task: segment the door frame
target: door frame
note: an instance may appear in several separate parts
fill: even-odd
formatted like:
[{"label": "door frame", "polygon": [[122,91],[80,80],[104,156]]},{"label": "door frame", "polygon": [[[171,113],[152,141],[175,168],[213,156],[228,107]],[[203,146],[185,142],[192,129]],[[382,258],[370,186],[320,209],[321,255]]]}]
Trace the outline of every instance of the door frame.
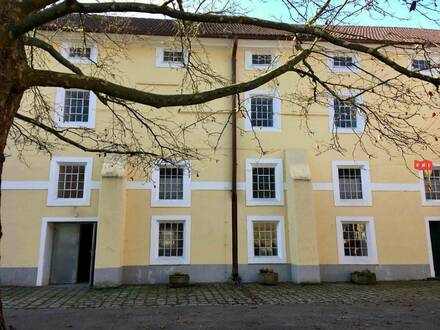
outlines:
[{"label": "door frame", "polygon": [[52,244],[53,223],[61,223],[65,222],[72,223],[95,223],[95,227],[97,224],[97,217],[43,217],[41,225],[40,236],[39,257],[37,273],[36,286],[41,286],[49,284]]},{"label": "door frame", "polygon": [[[430,229],[429,222],[434,221],[440,221],[440,216],[429,216],[424,218],[425,220],[425,224],[427,240],[430,269],[431,277],[435,277],[436,276],[434,266],[434,262],[433,258],[432,247]],[[440,276],[440,274],[437,274],[437,276]]]}]

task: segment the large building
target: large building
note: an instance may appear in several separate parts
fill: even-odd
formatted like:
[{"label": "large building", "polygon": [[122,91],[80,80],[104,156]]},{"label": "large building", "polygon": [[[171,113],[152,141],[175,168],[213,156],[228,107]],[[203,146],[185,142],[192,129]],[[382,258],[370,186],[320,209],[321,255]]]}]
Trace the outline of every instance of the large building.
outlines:
[{"label": "large building", "polygon": [[[238,250],[239,273],[243,281],[257,281],[259,269],[269,267],[278,272],[281,281],[306,282],[347,281],[351,271],[369,269],[375,272],[379,280],[425,279],[440,274],[440,170],[435,168],[428,182],[410,169],[414,157],[391,157],[383,150],[375,150],[374,158],[355,146],[365,127],[365,118],[349,103],[327,96],[326,102],[311,104],[306,126],[298,102],[288,101],[293,87],[303,85],[298,74],[288,73],[273,82],[241,95],[241,101],[249,116],[238,116],[237,128]],[[187,272],[193,282],[226,282],[231,274],[232,252],[232,164],[231,126],[227,125],[216,151],[206,145],[206,130],[199,125],[189,133],[189,144],[209,155],[201,160],[186,159],[177,166],[156,162],[147,181],[139,173],[133,177],[123,161],[88,153],[67,146],[51,156],[31,150],[16,152],[11,141],[2,183],[2,218],[4,235],[1,242],[0,285],[39,285],[92,282],[97,286],[167,282],[169,273]],[[106,36],[110,34],[124,43],[124,55],[112,58],[125,85],[161,93],[172,93],[180,90],[185,71],[182,65],[188,55],[187,50],[175,46],[176,29],[172,21],[130,18],[117,32],[100,26],[102,20],[88,19],[93,37],[84,48],[82,33],[67,29],[55,32],[48,26],[46,33],[64,56],[87,71],[91,61],[99,63],[109,57]],[[206,57],[214,71],[231,80],[234,65],[237,81],[245,81],[287,60],[292,53],[292,37],[283,32],[249,26],[205,24],[191,50]],[[91,91],[55,89],[43,89],[53,105],[53,117],[58,126],[103,131],[110,122],[108,111]],[[322,42],[328,50],[327,59],[313,62],[314,69],[322,74],[355,83],[362,71],[379,72],[383,77],[394,74],[392,68],[377,66],[377,62],[362,53],[350,52]],[[351,41],[377,46],[384,40],[407,44],[414,40],[440,41],[440,31],[416,29],[363,27],[347,27]],[[399,64],[421,70],[429,66],[429,60],[396,48],[389,53]],[[231,111],[231,97],[209,102],[209,108],[220,122],[225,122]],[[318,145],[331,140],[335,129],[347,151],[344,155],[336,151],[317,152]],[[199,114],[195,108],[169,109],[177,122],[191,123]],[[48,65],[57,70],[66,71],[51,59]],[[354,102],[375,102],[366,96]],[[238,43],[236,55],[232,52],[234,40]],[[424,158],[439,161],[432,154]],[[264,155],[259,152],[258,143],[263,147]],[[27,111],[25,101],[21,111]]]}]

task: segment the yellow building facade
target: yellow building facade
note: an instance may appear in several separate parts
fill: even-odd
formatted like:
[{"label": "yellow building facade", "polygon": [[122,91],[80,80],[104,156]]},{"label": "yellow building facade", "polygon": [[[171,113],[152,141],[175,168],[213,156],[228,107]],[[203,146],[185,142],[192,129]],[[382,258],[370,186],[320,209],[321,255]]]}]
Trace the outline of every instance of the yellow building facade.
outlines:
[{"label": "yellow building facade", "polygon": [[[361,115],[351,111],[349,105],[329,99],[328,106],[321,104],[312,105],[307,123],[314,135],[306,134],[297,105],[288,100],[292,85],[302,88],[300,76],[289,72],[271,83],[241,95],[242,105],[250,115],[237,117],[238,258],[240,278],[245,282],[257,281],[260,268],[272,268],[278,272],[281,281],[306,282],[348,281],[351,271],[369,269],[375,272],[379,280],[409,280],[440,276],[439,254],[440,196],[439,172],[434,169],[431,179],[433,188],[427,191],[423,176],[407,168],[414,158],[389,158],[384,151],[377,150],[372,158],[354,146],[365,124]],[[232,228],[231,207],[232,168],[231,128],[228,124],[216,152],[207,146],[205,130],[196,126],[187,137],[189,145],[209,155],[201,160],[188,159],[172,166],[159,162],[153,166],[147,179],[139,175],[132,177],[126,163],[113,157],[84,153],[67,146],[52,157],[29,150],[22,161],[12,147],[6,162],[2,185],[2,219],[4,235],[1,242],[0,285],[38,285],[90,282],[97,286],[167,282],[169,273],[187,272],[193,282],[226,282],[231,274]],[[178,65],[188,55],[172,45],[172,36],[147,30],[141,35],[114,35],[126,43],[126,55],[118,58],[118,69],[125,85],[161,93],[172,93],[180,89],[184,69]],[[88,91],[44,89],[53,104],[54,121],[61,127],[103,130],[110,123],[108,110]],[[292,52],[292,41],[261,35],[239,35],[236,59],[237,81],[245,81],[288,59]],[[365,70],[376,70],[374,62],[367,55],[350,53],[327,45],[331,51],[328,61],[316,62],[315,70],[326,75],[354,81],[353,62]],[[231,80],[232,38],[212,35],[198,39],[192,51],[205,55],[216,72]],[[54,43],[66,57],[86,70],[90,60],[100,62],[106,52],[105,43],[77,51],[81,35],[71,32],[59,32],[54,38]],[[317,144],[330,140],[334,126],[338,128],[341,142],[348,150],[344,156],[334,150],[318,154]],[[225,98],[208,103],[210,109],[223,110],[214,116],[224,123],[231,109],[231,98]],[[193,122],[198,114],[194,107],[186,110],[174,109],[176,120],[185,123]],[[403,65],[412,59],[397,50],[392,56]],[[392,68],[382,68],[382,75],[392,74]],[[56,69],[66,70],[54,62],[48,63]],[[431,155],[425,155],[435,163],[440,161]],[[258,142],[265,152],[259,153]]]}]

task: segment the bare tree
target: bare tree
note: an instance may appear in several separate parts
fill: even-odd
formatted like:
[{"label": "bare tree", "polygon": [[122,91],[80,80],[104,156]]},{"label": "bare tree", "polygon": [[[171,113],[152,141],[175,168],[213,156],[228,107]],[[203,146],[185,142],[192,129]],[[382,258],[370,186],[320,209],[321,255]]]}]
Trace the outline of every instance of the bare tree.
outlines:
[{"label": "bare tree", "polygon": [[[5,161],[5,150],[8,138],[20,150],[35,146],[49,153],[62,145],[71,145],[84,151],[102,154],[115,154],[129,159],[134,170],[157,159],[173,162],[185,158],[202,158],[206,156],[186,142],[186,135],[191,128],[204,129],[213,142],[211,147],[216,148],[226,127],[230,124],[231,109],[212,110],[206,103],[217,99],[242,93],[272,82],[282,75],[288,73],[296,76],[302,83],[292,89],[291,94],[282,96],[285,101],[294,103],[308,133],[314,134],[307,121],[310,110],[318,104],[327,104],[329,96],[355,106],[365,117],[365,130],[359,134],[356,146],[373,157],[375,152],[368,147],[372,145],[386,152],[390,157],[429,151],[437,154],[437,133],[428,126],[427,119],[437,116],[440,106],[438,90],[440,82],[435,65],[417,71],[394,60],[396,54],[424,56],[431,64],[432,51],[440,40],[419,35],[410,40],[403,40],[399,34],[371,43],[357,31],[343,26],[354,17],[367,14],[376,17],[388,18],[394,16],[380,0],[353,1],[283,0],[290,21],[257,19],[239,14],[245,10],[232,1],[193,1],[169,0],[160,5],[112,1],[83,3],[73,0],[1,0],[0,5],[0,151],[0,175]],[[109,13],[137,13],[160,14],[173,19],[176,43],[189,52],[188,64],[180,92],[168,95],[126,87],[124,77],[114,69],[112,52],[122,53],[125,40],[117,39],[111,33],[123,33],[131,28],[128,19],[94,15]],[[224,35],[234,38],[229,23],[270,31],[293,43],[287,60],[245,82],[232,83],[230,77],[224,77],[209,65],[208,54],[190,51],[193,46],[204,48],[198,38],[203,35],[207,23],[224,29]],[[75,88],[93,91],[106,109],[110,119],[108,128],[102,131],[59,128],[53,120],[51,104],[43,90],[47,87]],[[107,59],[94,64],[91,70],[85,72],[64,58],[54,43],[56,34],[65,31],[82,32],[84,42],[102,43],[106,53],[101,55]],[[368,72],[359,67],[354,69],[349,81],[316,69],[326,65],[332,47],[367,55],[376,69]],[[435,24],[440,17],[435,1],[400,1],[401,5],[406,5]],[[173,120],[176,108],[185,106],[192,107],[196,115],[195,120],[185,125]],[[342,152],[346,151],[335,129],[332,141],[317,141],[317,153],[332,149]],[[97,36],[87,24],[91,20],[106,25]],[[62,70],[53,70],[46,67],[49,59],[58,63]],[[33,106],[20,106],[26,92]],[[360,97],[376,101],[355,102]],[[246,117],[246,110],[241,106],[237,109]],[[352,91],[348,96],[340,93],[344,90]],[[6,329],[2,316],[0,328]]]}]

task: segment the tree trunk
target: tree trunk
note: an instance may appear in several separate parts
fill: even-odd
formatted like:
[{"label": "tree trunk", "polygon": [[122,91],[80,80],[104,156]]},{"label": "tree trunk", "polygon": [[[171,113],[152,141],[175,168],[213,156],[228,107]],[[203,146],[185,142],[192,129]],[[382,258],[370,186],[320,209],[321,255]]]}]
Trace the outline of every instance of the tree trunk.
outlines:
[{"label": "tree trunk", "polygon": [[[18,110],[25,90],[21,83],[22,72],[27,69],[27,64],[25,54],[24,47],[21,41],[16,41],[8,43],[0,42],[0,186],[5,158],[5,151],[8,134],[13,123],[14,117]],[[11,19],[11,11],[5,13],[5,2],[0,3],[0,19],[4,22]],[[6,329],[6,325],[4,320],[2,304],[0,298],[0,330]],[[1,216],[0,218],[0,241],[2,236]],[[0,191],[0,211],[1,209],[1,189]],[[10,3],[6,0],[6,4]]]}]

